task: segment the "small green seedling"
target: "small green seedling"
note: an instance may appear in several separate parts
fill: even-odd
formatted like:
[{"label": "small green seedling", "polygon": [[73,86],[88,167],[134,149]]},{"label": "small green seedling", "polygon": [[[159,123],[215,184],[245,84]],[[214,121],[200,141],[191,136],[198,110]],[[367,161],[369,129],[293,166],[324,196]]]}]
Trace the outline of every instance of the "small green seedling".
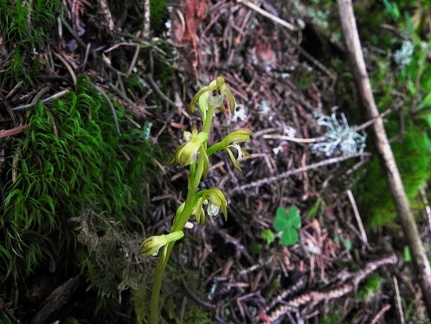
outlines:
[{"label": "small green seedling", "polygon": [[281,237],[281,244],[284,246],[293,245],[297,243],[299,239],[299,235],[298,232],[301,227],[301,220],[298,208],[295,206],[291,206],[288,213],[284,207],[277,208],[276,213],[274,224],[274,229],[278,232]]},{"label": "small green seedling", "polygon": [[275,238],[275,236],[273,232],[269,229],[264,229],[266,230],[263,230],[261,235],[263,239],[265,239],[268,245],[269,245],[274,242]]}]

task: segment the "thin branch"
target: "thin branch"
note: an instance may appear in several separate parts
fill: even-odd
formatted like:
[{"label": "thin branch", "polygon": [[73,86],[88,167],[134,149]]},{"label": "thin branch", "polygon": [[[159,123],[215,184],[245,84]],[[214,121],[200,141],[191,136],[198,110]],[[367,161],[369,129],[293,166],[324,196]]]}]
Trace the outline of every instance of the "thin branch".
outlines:
[{"label": "thin branch", "polygon": [[252,3],[246,0],[237,0],[237,2],[246,6],[252,10],[253,10],[259,14],[271,20],[275,23],[280,25],[290,30],[291,31],[296,31],[297,29],[295,26],[264,10]]},{"label": "thin branch", "polygon": [[22,124],[24,125],[20,125],[11,129],[5,130],[0,130],[0,138],[8,137],[9,136],[18,134],[22,132],[29,127],[29,124]]},{"label": "thin branch", "polygon": [[329,159],[316,163],[306,166],[284,172],[274,176],[258,180],[251,183],[234,188],[230,193],[240,192],[241,191],[246,190],[253,187],[259,187],[263,185],[272,183],[280,180],[281,179],[286,178],[292,175],[319,168],[323,166],[339,163],[346,160],[357,157],[361,157],[368,156],[370,153],[358,153],[350,155],[338,157]]},{"label": "thin branch", "polygon": [[288,312],[297,311],[299,307],[306,305],[312,307],[323,301],[328,301],[332,299],[337,299],[354,291],[360,282],[373,272],[380,267],[398,263],[396,255],[391,255],[382,259],[374,261],[368,263],[363,270],[356,272],[350,272],[346,274],[346,277],[349,282],[328,291],[311,291],[295,297],[293,299],[283,302],[281,306],[268,314],[262,314],[259,316],[264,323],[273,323],[284,317]]},{"label": "thin branch", "polygon": [[[41,97],[46,91],[40,91],[32,101],[31,103],[19,106],[9,109],[13,111],[18,111],[30,108],[34,106]],[[42,103],[44,103],[52,101],[65,95],[70,92],[70,89],[66,89],[49,97],[42,99],[41,100]]]},{"label": "thin branch", "polygon": [[377,314],[373,319],[370,324],[375,324],[379,323],[381,319],[388,310],[390,310],[391,306],[390,304],[386,304]]},{"label": "thin branch", "polygon": [[367,237],[359,211],[357,207],[355,199],[351,190],[349,189],[348,188],[347,193],[348,197],[352,206],[355,217],[358,224],[362,239],[363,242],[367,245],[368,245],[368,241]]},{"label": "thin branch", "polygon": [[[406,240],[412,254],[412,259],[416,272],[416,279],[421,288],[425,305],[429,316],[431,319],[431,269],[418,229],[415,219],[410,209],[409,203],[394,156],[389,143],[382,119],[378,118],[373,124],[373,128],[375,135],[376,148],[382,163],[388,184],[389,189],[400,221],[403,229]],[[348,55],[359,98],[363,106],[366,110],[369,118],[379,117],[379,113],[374,99],[365,63],[363,56],[351,0],[337,0],[340,18]]]},{"label": "thin branch", "polygon": [[398,314],[398,315],[400,322],[398,323],[403,324],[405,324],[404,314],[403,311],[401,301],[400,293],[398,283],[397,277],[393,276],[393,279],[396,297],[396,307]]}]

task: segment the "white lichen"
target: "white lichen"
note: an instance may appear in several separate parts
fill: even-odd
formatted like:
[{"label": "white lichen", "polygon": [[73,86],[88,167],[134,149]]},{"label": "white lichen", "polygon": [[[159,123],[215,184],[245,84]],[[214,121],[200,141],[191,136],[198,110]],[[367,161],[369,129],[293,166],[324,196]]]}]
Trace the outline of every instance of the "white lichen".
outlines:
[{"label": "white lichen", "polygon": [[352,126],[351,128],[343,112],[341,115],[341,120],[338,120],[334,112],[331,116],[320,115],[316,115],[318,125],[326,127],[327,130],[324,136],[326,140],[312,145],[311,150],[316,153],[318,152],[325,153],[326,156],[333,156],[335,152],[339,152],[345,156],[363,152],[366,146],[366,138],[367,136],[363,131],[360,135]]}]

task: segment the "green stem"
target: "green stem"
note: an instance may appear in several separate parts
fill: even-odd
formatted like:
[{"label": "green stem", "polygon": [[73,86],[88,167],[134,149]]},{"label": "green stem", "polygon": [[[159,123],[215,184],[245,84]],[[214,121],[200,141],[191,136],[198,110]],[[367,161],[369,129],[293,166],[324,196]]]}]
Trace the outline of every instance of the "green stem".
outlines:
[{"label": "green stem", "polygon": [[210,156],[215,153],[222,150],[226,147],[226,144],[222,141],[220,142],[219,142],[210,146],[207,150],[207,155]]},{"label": "green stem", "polygon": [[[209,106],[207,111],[207,115],[205,121],[204,119],[203,132],[208,132],[206,133],[210,134],[212,118],[213,118],[214,112],[216,107],[214,106]],[[205,148],[206,150],[206,147]]]},{"label": "green stem", "polygon": [[[180,231],[182,230],[189,219],[193,211],[195,197],[203,174],[205,161],[204,158],[200,158],[198,162],[198,167],[194,162],[190,167],[190,173],[188,181],[188,190],[184,208],[179,218],[171,228],[171,232]],[[158,324],[158,318],[159,310],[160,292],[164,273],[171,253],[174,246],[175,242],[170,242],[165,248],[161,256],[155,269],[155,272],[152,290],[150,306],[150,322],[153,324]],[[204,131],[209,132],[210,129],[212,116],[215,108],[211,106],[208,110],[208,114],[204,124]],[[206,142],[204,146],[208,146]]]}]

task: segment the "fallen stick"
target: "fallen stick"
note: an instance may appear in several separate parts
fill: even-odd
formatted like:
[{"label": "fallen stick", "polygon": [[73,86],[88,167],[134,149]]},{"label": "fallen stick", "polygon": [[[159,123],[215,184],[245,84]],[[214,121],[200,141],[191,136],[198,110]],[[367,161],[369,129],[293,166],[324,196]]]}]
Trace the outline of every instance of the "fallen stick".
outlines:
[{"label": "fallen stick", "polygon": [[[383,120],[379,117],[372,126],[373,128],[377,151],[382,163],[392,198],[400,221],[403,229],[405,238],[411,252],[413,264],[416,272],[416,280],[421,288],[424,302],[429,316],[431,319],[431,268],[422,243],[415,219],[411,211],[402,180],[393,155],[384,127]],[[363,56],[351,0],[337,0],[340,19],[351,67],[359,98],[363,107],[365,108],[370,118],[378,117],[379,113],[373,95]]]}]

